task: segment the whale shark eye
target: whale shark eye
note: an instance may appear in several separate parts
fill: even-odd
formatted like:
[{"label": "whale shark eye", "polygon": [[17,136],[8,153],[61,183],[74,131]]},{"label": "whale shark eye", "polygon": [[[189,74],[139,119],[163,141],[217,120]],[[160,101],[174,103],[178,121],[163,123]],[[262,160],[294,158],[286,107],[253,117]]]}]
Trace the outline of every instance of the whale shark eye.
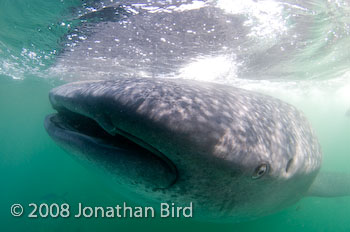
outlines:
[{"label": "whale shark eye", "polygon": [[269,165],[265,163],[261,164],[255,169],[253,176],[252,174],[252,179],[258,179],[262,177],[266,173],[269,171]]}]

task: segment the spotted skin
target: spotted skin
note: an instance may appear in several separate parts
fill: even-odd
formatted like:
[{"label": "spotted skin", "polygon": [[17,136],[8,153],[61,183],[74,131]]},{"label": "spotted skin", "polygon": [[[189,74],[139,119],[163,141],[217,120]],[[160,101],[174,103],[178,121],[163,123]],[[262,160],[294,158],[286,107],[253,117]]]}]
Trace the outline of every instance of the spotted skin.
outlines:
[{"label": "spotted skin", "polygon": [[[151,201],[156,202],[168,201],[182,203],[193,202],[197,218],[217,220],[241,221],[269,214],[296,202],[305,195],[318,172],[321,165],[321,148],[313,131],[303,114],[291,105],[269,96],[233,87],[210,83],[178,79],[134,78],[118,78],[112,81],[91,81],[71,83],[53,89],[50,93],[50,101],[57,111],[71,111],[93,119],[111,135],[120,134],[148,149],[156,150],[156,155],[165,157],[176,167],[177,175],[176,182],[166,188],[150,190],[144,187],[142,182],[132,186],[131,190]],[[259,178],[255,178],[263,166],[266,172]],[[77,151],[82,146],[73,145]],[[129,179],[140,178],[131,175]],[[102,161],[92,160],[97,163]]]}]

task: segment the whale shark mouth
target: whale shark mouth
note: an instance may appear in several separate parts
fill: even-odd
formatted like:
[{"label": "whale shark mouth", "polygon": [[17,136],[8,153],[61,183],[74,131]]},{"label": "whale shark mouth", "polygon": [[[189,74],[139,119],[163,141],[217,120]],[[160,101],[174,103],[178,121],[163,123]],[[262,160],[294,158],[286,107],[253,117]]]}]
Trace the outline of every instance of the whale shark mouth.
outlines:
[{"label": "whale shark mouth", "polygon": [[[45,127],[50,136],[60,145],[71,153],[70,150],[79,150],[72,153],[84,153],[85,158],[91,163],[102,163],[102,166],[114,166],[112,172],[122,173],[125,178],[129,178],[133,181],[138,178],[142,184],[151,186],[153,191],[159,189],[166,189],[174,185],[178,178],[178,174],[177,169],[173,162],[160,152],[140,139],[121,131],[116,128],[117,134],[111,134],[104,129],[97,121],[89,117],[69,110],[65,108],[58,108],[56,114],[48,115],[45,120]],[[88,149],[92,150],[86,152]],[[106,153],[109,154],[107,158]],[[123,169],[122,171],[117,169]]]},{"label": "whale shark mouth", "polygon": [[59,128],[68,132],[72,132],[92,138],[96,140],[102,141],[106,144],[117,147],[127,149],[133,150],[141,152],[148,152],[148,151],[134,142],[118,134],[112,135],[107,132],[94,120],[90,118],[80,114],[72,112],[68,110],[66,111],[61,111],[56,114],[50,116],[48,120],[55,126]]}]

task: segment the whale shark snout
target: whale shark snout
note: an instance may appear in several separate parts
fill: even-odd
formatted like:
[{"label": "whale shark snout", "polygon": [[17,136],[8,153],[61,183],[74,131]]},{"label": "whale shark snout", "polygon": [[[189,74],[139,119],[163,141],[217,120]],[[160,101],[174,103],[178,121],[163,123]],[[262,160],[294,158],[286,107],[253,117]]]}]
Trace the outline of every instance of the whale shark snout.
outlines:
[{"label": "whale shark snout", "polygon": [[214,219],[228,218],[232,221],[252,218],[273,212],[294,203],[304,196],[318,173],[321,163],[321,149],[314,133],[304,116],[292,106],[269,96],[223,85],[175,79],[128,79],[123,78],[110,81],[93,81],[70,83],[53,89],[50,93],[50,100],[57,114],[49,115],[45,121],[45,126],[50,136],[61,146],[80,160],[108,174],[115,183],[145,199],[152,201],[193,202],[197,216]]}]

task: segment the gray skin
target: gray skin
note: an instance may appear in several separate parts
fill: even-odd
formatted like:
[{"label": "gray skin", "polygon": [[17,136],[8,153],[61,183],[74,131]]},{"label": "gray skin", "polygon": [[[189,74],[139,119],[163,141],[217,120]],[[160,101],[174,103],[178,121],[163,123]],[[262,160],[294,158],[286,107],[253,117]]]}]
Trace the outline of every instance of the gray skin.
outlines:
[{"label": "gray skin", "polygon": [[146,203],[173,202],[183,206],[193,202],[195,218],[235,222],[251,219],[277,211],[296,202],[306,195],[325,196],[335,196],[350,195],[350,187],[338,174],[336,182],[332,182],[332,175],[326,175],[326,183],[316,177],[321,165],[321,149],[316,137],[306,118],[295,107],[272,97],[237,88],[216,84],[177,79],[129,78],[117,78],[112,81],[90,81],[71,83],[53,89],[50,93],[51,104],[59,113],[47,116],[45,126],[50,136],[61,146],[86,164],[99,170],[123,193],[134,199]]}]

